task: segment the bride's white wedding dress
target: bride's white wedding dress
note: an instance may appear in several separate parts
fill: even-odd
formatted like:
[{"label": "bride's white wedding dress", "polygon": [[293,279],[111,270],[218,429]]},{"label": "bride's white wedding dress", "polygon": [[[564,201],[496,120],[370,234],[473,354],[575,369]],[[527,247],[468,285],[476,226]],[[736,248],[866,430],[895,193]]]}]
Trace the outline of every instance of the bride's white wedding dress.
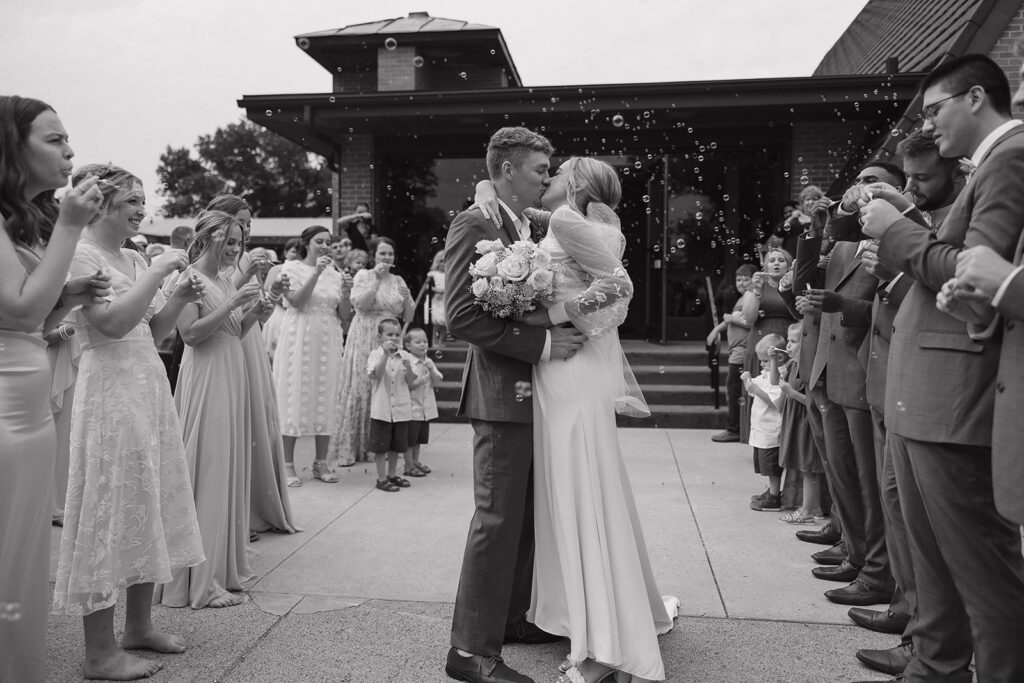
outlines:
[{"label": "bride's white wedding dress", "polygon": [[577,664],[587,658],[645,679],[663,680],[665,675],[657,637],[673,625],[656,585],[633,495],[617,438],[616,411],[634,414],[647,413],[645,404],[622,352],[617,329],[624,319],[633,287],[621,263],[625,242],[614,213],[603,205],[591,204],[586,218],[567,206],[559,207],[550,218],[548,235],[539,244],[563,269],[556,278],[555,303],[564,302],[572,323],[590,339],[571,359],[537,364],[533,374],[534,438],[534,470],[536,553],[532,601],[528,618],[546,631],[568,637],[571,641],[570,662]]}]

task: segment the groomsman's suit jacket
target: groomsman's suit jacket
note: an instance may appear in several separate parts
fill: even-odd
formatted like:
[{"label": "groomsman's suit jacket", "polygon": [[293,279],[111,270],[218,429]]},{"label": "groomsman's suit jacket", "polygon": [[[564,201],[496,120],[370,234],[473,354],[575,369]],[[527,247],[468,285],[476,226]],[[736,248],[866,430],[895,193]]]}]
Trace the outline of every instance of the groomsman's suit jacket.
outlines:
[{"label": "groomsman's suit jacket", "polygon": [[[1002,317],[999,323],[1003,337],[995,388],[994,416],[992,441],[993,453],[993,480],[996,508],[1004,517],[1018,524],[1024,523],[1024,270],[1012,279],[997,308]],[[1014,265],[1024,265],[1024,232],[1016,248]]]},{"label": "groomsman's suit jacket", "polygon": [[516,381],[532,381],[532,366],[541,359],[547,336],[546,330],[515,322],[498,320],[478,305],[471,291],[472,278],[468,267],[479,258],[475,246],[478,241],[499,239],[507,246],[520,239],[510,217],[502,210],[503,226],[499,229],[476,208],[459,214],[450,227],[446,241],[445,258],[446,280],[445,306],[450,333],[470,343],[462,380],[462,389],[458,414],[481,420],[526,423],[532,422],[532,400],[517,400]]},{"label": "groomsman's suit jacket", "polygon": [[[999,138],[980,163],[977,171],[954,203],[937,233],[905,217],[890,227],[879,243],[879,259],[893,271],[904,271],[915,280],[895,319],[891,345],[893,363],[889,367],[885,412],[888,432],[919,441],[988,447],[992,444],[993,410],[997,392],[996,386],[1001,342],[998,337],[983,342],[970,338],[966,324],[936,309],[935,294],[955,274],[956,255],[964,248],[986,244],[1007,260],[1013,260],[1024,223],[1024,126],[1017,126]],[[1019,499],[1024,476],[1013,485],[998,474],[1008,467],[1006,451],[1001,449],[999,455],[993,454],[997,499],[1008,505],[1006,487],[1011,486]],[[1018,516],[1023,511],[1019,500],[1010,506]],[[1013,467],[1017,474],[1024,474],[1019,462]],[[1014,448],[1015,460],[1019,460],[1020,448]],[[1020,402],[1011,407],[1019,412]]]}]

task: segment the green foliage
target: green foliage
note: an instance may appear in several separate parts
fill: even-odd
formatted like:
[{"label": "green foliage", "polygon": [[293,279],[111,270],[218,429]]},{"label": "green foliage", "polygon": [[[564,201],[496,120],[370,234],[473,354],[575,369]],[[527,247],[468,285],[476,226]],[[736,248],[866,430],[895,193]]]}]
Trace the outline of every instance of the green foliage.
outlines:
[{"label": "green foliage", "polygon": [[253,209],[254,215],[265,217],[316,217],[328,214],[330,210],[330,172],[325,163],[294,143],[247,120],[243,120],[217,129],[213,134],[200,136],[193,149],[168,147],[161,156],[157,172],[160,185],[159,192],[168,199],[162,213],[169,217],[195,216],[216,194],[229,193],[243,197]]}]

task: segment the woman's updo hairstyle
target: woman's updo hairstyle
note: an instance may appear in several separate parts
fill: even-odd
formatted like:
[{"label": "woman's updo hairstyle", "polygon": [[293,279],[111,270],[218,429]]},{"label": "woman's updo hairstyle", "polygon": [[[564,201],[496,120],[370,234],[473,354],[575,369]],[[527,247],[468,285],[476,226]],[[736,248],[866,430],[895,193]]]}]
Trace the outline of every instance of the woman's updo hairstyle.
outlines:
[{"label": "woman's updo hairstyle", "polygon": [[326,227],[319,225],[314,225],[304,229],[299,238],[298,251],[300,259],[305,259],[308,254],[308,247],[312,239],[318,234],[325,232],[329,234],[331,231]]},{"label": "woman's updo hairstyle", "polygon": [[110,213],[118,209],[126,196],[136,191],[142,191],[143,187],[142,181],[136,176],[122,168],[112,164],[95,163],[84,165],[76,169],[72,177],[72,187],[76,186],[91,176],[95,176],[99,181],[96,185],[103,197],[99,211],[90,224],[104,214]]},{"label": "woman's updo hairstyle", "polygon": [[567,174],[566,194],[568,202],[582,214],[586,214],[588,204],[595,202],[604,204],[615,210],[622,196],[621,183],[614,168],[605,162],[589,157],[572,157],[564,163],[568,165]]},{"label": "woman's updo hairstyle", "polygon": [[241,223],[233,215],[220,211],[211,211],[207,210],[200,213],[195,226],[195,237],[188,247],[187,254],[191,263],[195,263],[202,255],[211,250],[216,254],[218,264],[225,247],[227,234],[231,227],[237,225],[241,228]]}]

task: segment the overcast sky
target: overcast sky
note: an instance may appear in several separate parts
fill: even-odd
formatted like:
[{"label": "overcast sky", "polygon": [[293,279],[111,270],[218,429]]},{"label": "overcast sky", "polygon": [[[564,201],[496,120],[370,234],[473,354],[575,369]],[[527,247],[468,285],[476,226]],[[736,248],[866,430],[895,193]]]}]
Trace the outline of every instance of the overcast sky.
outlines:
[{"label": "overcast sky", "polygon": [[865,0],[535,0],[503,3],[477,0],[115,0],[91,3],[74,0],[0,0],[0,93],[39,97],[55,107],[69,132],[77,163],[108,161],[123,166],[143,179],[150,197],[150,211],[157,208],[155,168],[166,145],[191,147],[199,136],[242,117],[236,101],[241,95],[328,92],[330,75],[294,44],[294,35],[377,20],[403,17],[413,10],[500,28],[525,86],[808,76],[865,4]]}]

